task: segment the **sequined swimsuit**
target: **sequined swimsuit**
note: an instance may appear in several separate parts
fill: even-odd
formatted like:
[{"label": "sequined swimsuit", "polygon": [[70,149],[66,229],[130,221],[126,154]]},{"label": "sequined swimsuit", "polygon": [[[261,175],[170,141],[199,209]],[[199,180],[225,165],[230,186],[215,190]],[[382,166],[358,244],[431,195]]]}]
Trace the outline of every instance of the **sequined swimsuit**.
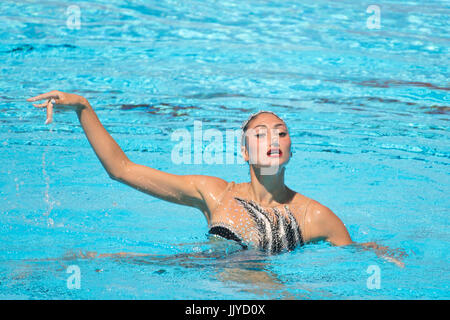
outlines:
[{"label": "sequined swimsuit", "polygon": [[[275,254],[286,250],[290,251],[299,245],[303,245],[304,242],[301,230],[294,216],[287,205],[284,205],[285,215],[278,208],[273,208],[273,215],[253,201],[249,201],[238,197],[233,197],[248,213],[255,226],[256,236],[256,245],[258,249],[270,254]],[[218,235],[224,238],[238,242],[245,250],[249,247],[231,226],[221,223],[217,223],[210,226],[209,234]],[[310,204],[311,198],[306,207]]]}]

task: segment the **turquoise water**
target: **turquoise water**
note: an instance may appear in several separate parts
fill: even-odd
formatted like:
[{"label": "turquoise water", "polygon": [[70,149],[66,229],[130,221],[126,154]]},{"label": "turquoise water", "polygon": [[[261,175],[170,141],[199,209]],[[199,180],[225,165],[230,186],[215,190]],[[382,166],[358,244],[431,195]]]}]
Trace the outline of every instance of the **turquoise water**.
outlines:
[{"label": "turquoise water", "polygon": [[[450,152],[449,119],[449,6],[447,1],[376,1],[381,13],[379,29],[369,29],[368,1],[283,1],[275,5],[266,1],[100,1],[79,3],[80,23],[78,30],[66,3],[54,1],[25,2],[2,1],[0,34],[1,84],[0,107],[0,186],[0,299],[438,299],[449,299],[449,178]],[[74,113],[56,111],[53,124],[45,126],[45,112],[34,108],[24,99],[54,89],[76,93],[88,98],[104,125],[132,161],[173,173],[215,175],[229,181],[249,182],[248,166],[238,163],[212,164],[174,164],[170,154],[178,142],[170,139],[177,128],[193,132],[194,120],[202,121],[203,129],[236,130],[251,112],[266,108],[283,116],[290,128],[294,154],[287,168],[286,185],[328,206],[343,220],[355,242],[371,241],[407,252],[402,269],[372,253],[318,243],[276,256],[240,251],[231,242],[207,240],[207,223],[200,211],[155,199],[110,179],[91,149]],[[151,255],[139,258],[82,259],[72,255],[82,250],[103,253],[133,252]],[[67,268],[73,264],[80,269],[80,289],[69,287]],[[369,266],[379,267],[380,288],[371,288]]]}]

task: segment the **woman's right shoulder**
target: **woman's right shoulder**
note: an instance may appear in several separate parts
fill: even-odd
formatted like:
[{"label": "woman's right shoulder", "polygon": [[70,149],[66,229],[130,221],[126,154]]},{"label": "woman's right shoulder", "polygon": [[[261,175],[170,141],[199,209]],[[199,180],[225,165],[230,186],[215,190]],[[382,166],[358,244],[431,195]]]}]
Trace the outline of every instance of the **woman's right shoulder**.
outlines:
[{"label": "woman's right shoulder", "polygon": [[203,195],[209,194],[213,197],[217,197],[221,195],[225,191],[231,187],[235,184],[233,181],[229,182],[221,178],[213,176],[199,175],[194,176],[195,178],[195,184],[199,192]]},{"label": "woman's right shoulder", "polygon": [[233,181],[229,182],[223,179],[217,177],[211,176],[195,176],[195,184],[199,193],[200,193],[204,203],[204,207],[202,210],[206,216],[208,223],[211,219],[211,215],[220,203],[223,198],[231,189],[235,184]]}]

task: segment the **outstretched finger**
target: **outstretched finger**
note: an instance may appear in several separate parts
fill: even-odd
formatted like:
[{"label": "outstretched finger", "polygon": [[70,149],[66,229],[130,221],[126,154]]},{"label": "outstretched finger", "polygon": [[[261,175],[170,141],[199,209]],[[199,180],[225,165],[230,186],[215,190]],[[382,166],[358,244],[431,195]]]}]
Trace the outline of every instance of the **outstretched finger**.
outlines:
[{"label": "outstretched finger", "polygon": [[53,117],[53,98],[52,100],[48,102],[47,109],[47,118],[45,124],[49,124],[52,123]]},{"label": "outstretched finger", "polygon": [[46,103],[36,104],[32,104],[34,107],[39,108],[46,108],[48,103],[49,102],[44,102]]},{"label": "outstretched finger", "polygon": [[45,93],[31,98],[29,98],[26,100],[30,102],[37,101],[45,99],[59,99],[59,95],[58,92],[54,91],[50,91],[52,92]]}]

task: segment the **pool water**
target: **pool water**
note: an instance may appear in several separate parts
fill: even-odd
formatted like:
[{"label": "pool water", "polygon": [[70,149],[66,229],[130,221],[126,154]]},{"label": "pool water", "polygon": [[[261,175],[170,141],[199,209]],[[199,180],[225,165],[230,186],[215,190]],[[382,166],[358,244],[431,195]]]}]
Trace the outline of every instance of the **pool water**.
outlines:
[{"label": "pool water", "polygon": [[[373,28],[373,11],[367,12],[369,1],[247,1],[106,1],[82,2],[69,9],[66,2],[46,1],[1,1],[2,22],[0,29],[1,88],[0,103],[0,202],[0,299],[450,299],[449,229],[450,195],[449,17],[450,9],[447,1],[376,1],[380,13],[379,28]],[[25,99],[54,89],[80,94],[89,100],[104,125],[132,161],[172,173],[213,175],[234,182],[249,182],[248,166],[241,163],[173,163],[171,154],[178,142],[171,139],[178,128],[194,132],[194,121],[202,121],[202,129],[237,130],[250,113],[263,109],[280,114],[289,125],[294,153],[285,173],[287,186],[326,205],[342,219],[355,242],[373,242],[406,252],[403,269],[369,251],[318,243],[274,256],[239,250],[233,242],[207,238],[207,223],[200,211],[153,198],[110,179],[86,139],[74,112],[56,111],[53,124],[45,126],[45,112],[32,107]],[[137,257],[82,258],[79,254],[93,251],[100,253],[134,252],[149,256]]]}]

